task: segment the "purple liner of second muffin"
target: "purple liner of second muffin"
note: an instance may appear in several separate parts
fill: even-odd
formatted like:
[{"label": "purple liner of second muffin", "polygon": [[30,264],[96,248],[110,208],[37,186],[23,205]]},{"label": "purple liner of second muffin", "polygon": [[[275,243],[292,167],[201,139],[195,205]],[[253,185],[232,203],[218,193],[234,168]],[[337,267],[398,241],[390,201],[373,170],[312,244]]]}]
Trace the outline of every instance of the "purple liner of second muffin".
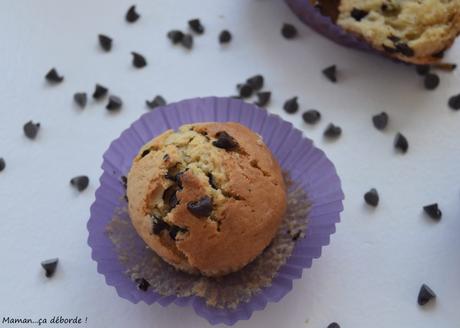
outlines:
[{"label": "purple liner of second muffin", "polygon": [[[303,269],[311,267],[313,258],[321,257],[321,247],[329,244],[331,234],[335,233],[335,224],[340,221],[340,213],[343,209],[343,194],[340,181],[333,164],[322,151],[313,146],[312,141],[303,137],[301,132],[279,117],[255,106],[236,99],[211,97],[187,100],[161,107],[145,114],[113,141],[105,153],[102,168],[104,172],[100,180],[100,186],[96,192],[96,199],[91,208],[91,215],[87,225],[89,232],[88,243],[92,250],[92,257],[97,263],[97,270],[104,275],[107,284],[115,287],[119,296],[135,303],[142,301],[148,304],[158,303],[164,307],[172,303],[181,306],[192,306],[197,314],[212,324],[222,323],[231,325],[240,320],[248,320],[254,311],[265,309],[268,302],[277,302],[293,288],[292,280],[301,278]],[[195,296],[184,297],[164,296],[152,291],[146,292],[138,290],[135,283],[126,273],[117,256],[114,245],[105,230],[119,205],[124,194],[124,189],[119,180],[130,170],[132,160],[143,144],[168,129],[175,129],[184,124],[209,121],[226,122],[232,121],[243,124],[262,136],[265,142],[278,160],[283,170],[289,173],[292,180],[299,184],[307,194],[311,206],[308,215],[309,221],[305,237],[298,240],[292,254],[280,269],[269,287],[264,288],[246,303],[240,303],[236,309],[220,309],[207,306],[203,298]],[[145,247],[145,243],[139,238],[139,247]]]},{"label": "purple liner of second muffin", "polygon": [[344,46],[375,53],[377,52],[373,47],[366,42],[347,32],[332,21],[329,17],[321,15],[321,13],[311,4],[309,0],[285,0],[285,1],[294,13],[306,24],[319,33],[337,43]]}]

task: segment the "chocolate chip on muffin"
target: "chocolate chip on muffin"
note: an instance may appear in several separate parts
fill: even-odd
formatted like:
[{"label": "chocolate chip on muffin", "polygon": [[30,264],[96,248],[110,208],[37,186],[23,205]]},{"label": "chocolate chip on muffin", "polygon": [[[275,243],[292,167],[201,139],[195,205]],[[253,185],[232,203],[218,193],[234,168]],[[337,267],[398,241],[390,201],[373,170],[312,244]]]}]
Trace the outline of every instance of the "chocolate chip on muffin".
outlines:
[{"label": "chocolate chip on muffin", "polygon": [[212,144],[216,147],[228,150],[232,150],[238,147],[238,144],[233,137],[228,134],[228,133],[224,131],[221,131],[216,134],[217,140],[213,141],[214,142]]},{"label": "chocolate chip on muffin", "polygon": [[208,196],[205,196],[196,201],[192,201],[187,204],[187,208],[194,216],[199,217],[207,217],[211,215],[213,207],[212,199]]}]

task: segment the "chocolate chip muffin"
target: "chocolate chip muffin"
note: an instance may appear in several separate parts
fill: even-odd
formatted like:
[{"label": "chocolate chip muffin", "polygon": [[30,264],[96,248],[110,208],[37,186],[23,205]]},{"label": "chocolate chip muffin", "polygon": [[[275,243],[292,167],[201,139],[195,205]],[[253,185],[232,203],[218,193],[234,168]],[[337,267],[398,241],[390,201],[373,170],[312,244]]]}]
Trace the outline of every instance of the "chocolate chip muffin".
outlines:
[{"label": "chocolate chip muffin", "polygon": [[309,0],[316,4],[323,14],[331,17],[333,21],[344,29],[371,44],[373,48],[401,61],[417,64],[427,64],[439,61],[444,53],[452,44],[460,31],[460,0]]},{"label": "chocolate chip muffin", "polygon": [[204,123],[183,126],[176,131],[169,130],[144,145],[133,161],[127,182],[128,209],[134,227],[143,240],[163,259],[178,269],[192,273],[200,273],[207,276],[218,276],[239,270],[260,254],[271,242],[282,220],[286,207],[286,188],[280,167],[260,136],[238,123]]}]

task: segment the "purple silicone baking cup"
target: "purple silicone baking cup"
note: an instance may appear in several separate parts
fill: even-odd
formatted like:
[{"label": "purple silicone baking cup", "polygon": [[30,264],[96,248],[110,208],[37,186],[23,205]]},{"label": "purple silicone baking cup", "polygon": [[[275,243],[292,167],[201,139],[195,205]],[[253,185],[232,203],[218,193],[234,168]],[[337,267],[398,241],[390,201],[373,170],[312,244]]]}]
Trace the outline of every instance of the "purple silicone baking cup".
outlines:
[{"label": "purple silicone baking cup", "polygon": [[[329,244],[331,234],[335,233],[335,224],[339,222],[343,204],[344,195],[341,188],[341,183],[334,166],[321,150],[316,148],[311,140],[303,137],[301,132],[279,117],[255,106],[236,99],[209,97],[186,100],[158,108],[143,115],[109,145],[109,149],[103,154],[102,174],[87,226],[89,233],[88,243],[92,250],[92,257],[97,263],[97,271],[105,276],[105,280],[108,285],[114,286],[119,296],[135,303],[142,301],[148,304],[158,303],[164,307],[172,303],[181,306],[192,306],[196,313],[213,325],[221,323],[232,325],[238,321],[249,319],[254,311],[265,309],[268,302],[277,302],[292,289],[294,279],[301,278],[303,269],[311,267],[313,259],[320,257],[322,247]],[[111,220],[117,208],[122,206],[122,199],[125,191],[119,180],[129,171],[132,160],[143,144],[168,129],[175,129],[184,124],[209,121],[228,122],[238,122],[259,133],[278,160],[283,170],[289,172],[291,178],[307,193],[311,206],[308,215],[308,225],[305,238],[298,240],[292,254],[278,272],[271,285],[263,289],[251,298],[249,302],[240,304],[236,309],[220,309],[207,306],[203,298],[196,296],[183,297],[163,296],[152,291],[146,292],[138,290],[135,283],[125,273],[125,269],[119,261],[113,244],[106,232],[106,227]],[[139,237],[139,247],[145,247],[143,242]]]},{"label": "purple silicone baking cup", "polygon": [[319,33],[337,43],[344,46],[366,51],[369,51],[373,53],[377,53],[368,43],[356,37],[352,34],[348,33],[335,23],[328,17],[321,14],[310,2],[310,0],[285,0],[288,5],[295,14],[306,24]]}]

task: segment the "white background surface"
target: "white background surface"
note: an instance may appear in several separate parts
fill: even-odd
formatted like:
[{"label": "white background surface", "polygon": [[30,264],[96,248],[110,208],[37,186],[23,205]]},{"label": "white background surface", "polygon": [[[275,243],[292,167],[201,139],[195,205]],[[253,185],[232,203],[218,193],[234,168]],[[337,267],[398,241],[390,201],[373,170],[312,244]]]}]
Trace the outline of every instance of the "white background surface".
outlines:
[{"label": "white background surface", "polygon": [[[449,110],[446,104],[449,96],[459,92],[460,73],[441,74],[441,85],[436,91],[427,92],[412,68],[335,45],[301,24],[281,0],[196,0],[192,1],[166,0],[136,1],[142,18],[130,26],[123,20],[130,1],[4,1],[0,1],[0,156],[5,158],[8,167],[0,175],[1,260],[0,281],[0,313],[2,317],[50,318],[55,315],[87,317],[86,327],[206,327],[210,325],[188,308],[134,305],[118,297],[114,288],[106,286],[89,254],[86,225],[101,169],[102,154],[111,140],[146,110],[144,100],[161,93],[169,102],[197,96],[235,94],[235,84],[259,72],[266,77],[266,89],[274,92],[270,110],[291,121],[327,153],[337,166],[346,196],[345,212],[330,245],[282,301],[254,314],[250,321],[237,323],[236,327],[324,327],[336,320],[343,327],[458,327],[460,323],[460,150],[460,114]],[[112,115],[103,106],[90,100],[86,109],[80,110],[73,104],[72,95],[78,91],[92,92],[96,82],[108,86],[113,93],[123,98],[124,106],[120,113]],[[187,20],[198,16],[206,27],[206,34],[196,38],[193,52],[171,46],[164,34],[172,28],[185,29]],[[298,95],[302,109],[317,108],[323,115],[321,122],[313,128],[302,123],[301,114],[285,115],[280,108],[286,99]],[[435,305],[422,309],[415,303],[419,287],[424,281],[438,293]],[[443,221],[434,224],[423,215],[421,206],[438,201],[443,211]],[[47,281],[40,266],[40,260],[58,256],[61,262],[54,278]],[[381,204],[375,211],[363,204],[362,193],[375,186],[381,194]],[[90,188],[80,194],[69,187],[69,178],[84,173],[91,178]],[[343,136],[335,142],[323,141],[322,132],[330,121],[343,127]],[[379,132],[371,125],[371,116],[383,110],[390,114],[390,124],[385,132]],[[406,155],[397,154],[391,145],[398,130],[407,136],[411,147]],[[278,33],[283,22],[294,22],[301,33],[297,40],[286,41]],[[23,124],[30,120],[41,122],[42,127],[36,141],[26,139],[22,131]],[[53,66],[66,77],[64,83],[54,87],[46,85],[43,76]],[[340,71],[338,84],[332,84],[321,75],[320,69],[336,63]],[[138,51],[146,56],[149,65],[143,70],[132,69],[130,51]],[[110,54],[99,51],[97,33],[113,36],[114,46]],[[227,47],[219,47],[216,36],[224,28],[231,30],[235,40]],[[460,56],[459,42],[446,59],[453,61]]]}]

